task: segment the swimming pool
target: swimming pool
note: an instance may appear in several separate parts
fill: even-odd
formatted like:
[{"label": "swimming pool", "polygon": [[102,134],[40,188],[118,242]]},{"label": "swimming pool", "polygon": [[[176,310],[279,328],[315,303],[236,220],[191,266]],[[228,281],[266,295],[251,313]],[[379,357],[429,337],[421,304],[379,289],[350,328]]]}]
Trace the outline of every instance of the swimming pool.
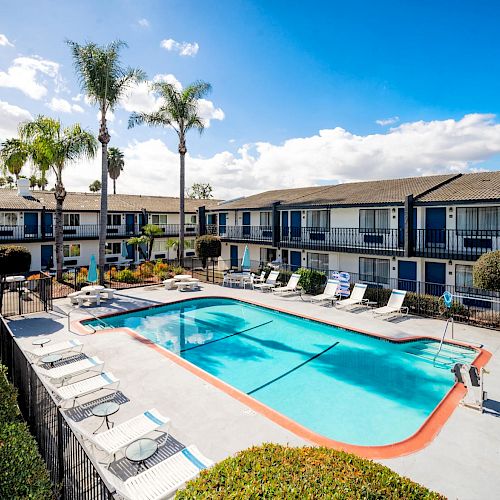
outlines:
[{"label": "swimming pool", "polygon": [[[450,370],[456,361],[470,363],[478,354],[474,349],[444,343],[440,356],[434,359],[440,343],[429,339],[393,342],[236,300],[224,298],[199,298],[108,317],[104,321],[108,327],[127,327],[239,390],[318,434],[339,442],[363,446],[382,446],[405,440],[417,431],[454,385],[454,377]],[[97,319],[84,322],[99,330],[103,325]]]}]

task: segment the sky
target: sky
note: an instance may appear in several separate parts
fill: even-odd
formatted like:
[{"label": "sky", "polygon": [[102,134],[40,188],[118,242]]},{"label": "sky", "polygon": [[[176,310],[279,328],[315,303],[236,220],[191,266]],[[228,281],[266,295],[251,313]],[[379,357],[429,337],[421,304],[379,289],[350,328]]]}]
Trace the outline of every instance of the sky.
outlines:
[{"label": "sky", "polygon": [[[58,118],[66,125],[78,122],[97,135],[97,109],[89,105],[79,86],[66,40],[104,44],[120,38],[129,45],[122,53],[123,64],[144,69],[149,79],[130,90],[109,117],[110,145],[121,148],[125,155],[125,168],[117,183],[118,193],[178,195],[179,163],[175,133],[170,129],[139,127],[128,129],[127,124],[131,111],[152,111],[160,104],[147,83],[161,78],[182,87],[198,79],[212,83],[212,93],[198,105],[206,126],[203,134],[188,133],[187,183],[210,182],[218,199],[230,199],[266,190],[362,180],[496,169],[500,155],[500,46],[498,39],[500,4],[495,1],[441,0],[370,1],[226,0],[150,0],[23,1],[23,6],[2,0],[0,23],[0,140],[16,136],[18,124],[41,114]],[[100,177],[99,154],[95,160],[68,164],[63,178],[69,191],[88,191],[89,184]],[[32,168],[27,164],[23,173],[29,177]]]}]

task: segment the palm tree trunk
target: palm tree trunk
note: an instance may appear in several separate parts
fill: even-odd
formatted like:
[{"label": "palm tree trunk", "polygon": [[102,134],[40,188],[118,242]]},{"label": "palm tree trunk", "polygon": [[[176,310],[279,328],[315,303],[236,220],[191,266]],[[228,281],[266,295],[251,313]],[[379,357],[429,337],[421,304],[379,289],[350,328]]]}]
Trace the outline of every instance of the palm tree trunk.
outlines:
[{"label": "palm tree trunk", "polygon": [[180,220],[179,229],[179,240],[178,253],[179,265],[183,267],[184,259],[184,242],[185,236],[184,232],[185,208],[185,160],[186,148],[184,138],[182,137],[179,144],[180,162],[180,195],[179,216]]},{"label": "palm tree trunk", "polygon": [[107,128],[105,113],[101,107],[101,121],[98,139],[101,144],[102,148],[101,191],[100,200],[100,213],[99,236],[98,258],[99,266],[99,281],[102,286],[104,284],[105,264],[105,248],[107,232],[107,219],[108,169],[108,165],[107,148],[110,138]]},{"label": "palm tree trunk", "polygon": [[63,251],[63,204],[66,196],[66,192],[64,186],[61,181],[57,181],[54,195],[56,200],[55,221],[55,235],[56,257],[56,277],[58,281],[62,279],[63,264],[64,262]]},{"label": "palm tree trunk", "polygon": [[116,195],[116,179],[113,179],[113,194]]}]

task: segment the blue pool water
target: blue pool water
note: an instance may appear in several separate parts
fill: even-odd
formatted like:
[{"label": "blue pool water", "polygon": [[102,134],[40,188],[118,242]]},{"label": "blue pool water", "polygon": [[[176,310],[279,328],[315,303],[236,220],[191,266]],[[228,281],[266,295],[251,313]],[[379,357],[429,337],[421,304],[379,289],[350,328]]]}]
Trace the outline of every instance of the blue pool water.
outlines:
[{"label": "blue pool water", "polygon": [[[346,443],[369,446],[396,443],[414,434],[454,384],[451,368],[455,362],[472,362],[476,351],[448,344],[444,345],[439,357],[434,360],[439,345],[436,341],[423,340],[397,344],[235,300],[220,298],[201,298],[124,314],[104,319],[109,327],[128,327],[310,429],[329,438]],[[93,320],[86,322],[99,329],[100,324]]]}]

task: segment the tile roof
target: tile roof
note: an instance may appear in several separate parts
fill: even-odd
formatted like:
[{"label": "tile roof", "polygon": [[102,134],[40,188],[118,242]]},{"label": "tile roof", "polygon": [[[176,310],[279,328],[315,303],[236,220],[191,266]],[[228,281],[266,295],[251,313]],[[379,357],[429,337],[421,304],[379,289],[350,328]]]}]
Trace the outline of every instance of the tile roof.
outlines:
[{"label": "tile roof", "polygon": [[[118,194],[116,195],[108,195],[108,211],[113,212],[140,212],[144,209],[151,213],[178,213],[179,199],[174,197],[149,196]],[[55,199],[52,191],[32,191],[32,196],[24,198],[18,195],[16,189],[9,189],[1,188],[0,193],[0,209],[17,210],[41,210],[44,205],[47,210],[55,210]],[[82,193],[68,192],[64,205],[64,211],[93,211],[98,212],[100,208],[100,195],[96,193]],[[218,200],[194,200],[186,198],[186,213],[195,213],[200,206],[213,207],[217,205]]]}]

